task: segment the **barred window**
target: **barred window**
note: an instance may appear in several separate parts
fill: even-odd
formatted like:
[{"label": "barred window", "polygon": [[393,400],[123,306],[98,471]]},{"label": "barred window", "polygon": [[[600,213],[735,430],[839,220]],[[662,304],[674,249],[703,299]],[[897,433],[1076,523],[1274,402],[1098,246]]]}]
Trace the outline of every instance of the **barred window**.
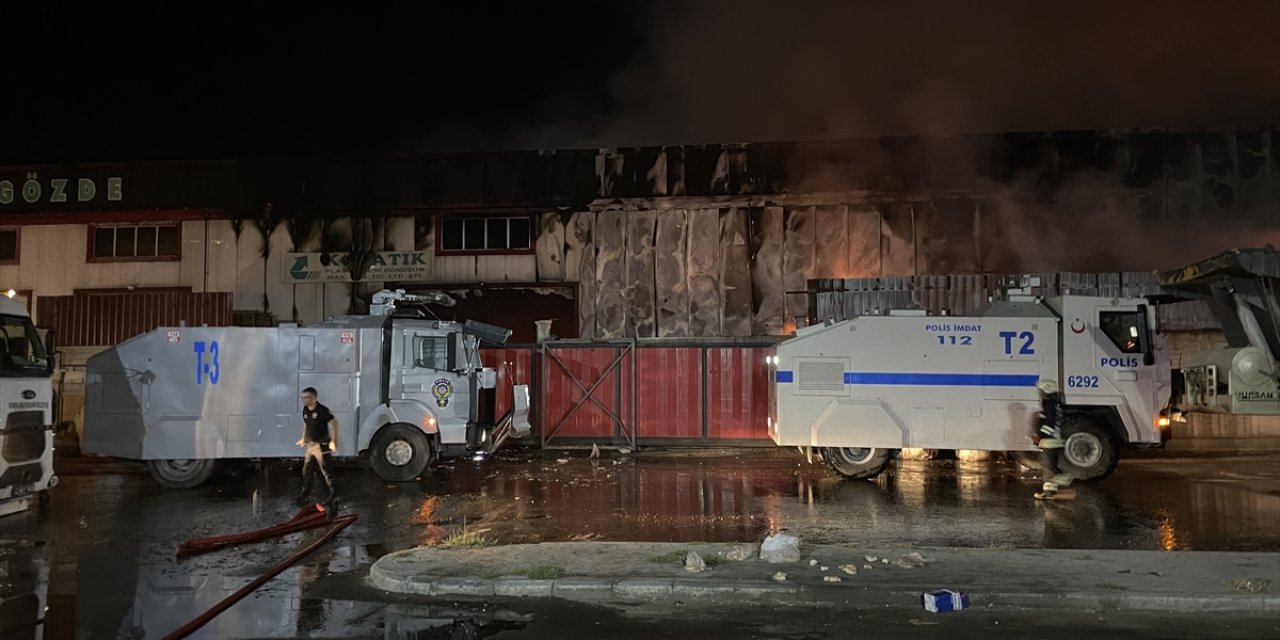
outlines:
[{"label": "barred window", "polygon": [[91,256],[94,259],[132,259],[137,260],[160,259],[171,259],[179,257],[179,233],[177,224],[146,224],[148,225],[106,226],[93,226]]},{"label": "barred window", "polygon": [[439,225],[440,247],[441,253],[528,253],[532,247],[532,225],[530,217],[455,217],[442,219]]}]

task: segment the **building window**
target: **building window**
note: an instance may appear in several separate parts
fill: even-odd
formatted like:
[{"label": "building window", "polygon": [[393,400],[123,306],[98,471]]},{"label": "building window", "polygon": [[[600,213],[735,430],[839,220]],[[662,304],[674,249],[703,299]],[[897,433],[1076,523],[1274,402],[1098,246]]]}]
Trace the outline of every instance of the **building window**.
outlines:
[{"label": "building window", "polygon": [[15,228],[8,228],[6,229],[0,229],[0,264],[17,264],[19,261],[19,230]]},{"label": "building window", "polygon": [[176,224],[156,224],[117,226],[91,226],[90,260],[172,260],[180,257],[179,230]]},{"label": "building window", "polygon": [[439,226],[439,250],[443,253],[461,253],[465,254],[486,253],[528,253],[532,251],[532,225],[530,217],[454,217],[441,219]]}]

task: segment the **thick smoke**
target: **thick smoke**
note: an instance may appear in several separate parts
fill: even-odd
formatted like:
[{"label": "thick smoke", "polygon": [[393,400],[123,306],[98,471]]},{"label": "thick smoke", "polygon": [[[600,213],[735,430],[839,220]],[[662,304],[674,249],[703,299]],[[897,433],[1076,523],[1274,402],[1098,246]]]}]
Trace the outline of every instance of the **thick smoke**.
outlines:
[{"label": "thick smoke", "polygon": [[1087,129],[1177,128],[1232,128],[1274,124],[1280,109],[1280,3],[1268,0],[1214,3],[1197,0],[1038,2],[932,2],[858,3],[845,0],[685,0],[652,4],[643,30],[648,37],[609,86],[600,88],[617,108],[594,118],[572,113],[522,137],[521,146],[552,148],[739,142],[894,135]]},{"label": "thick smoke", "polygon": [[1144,195],[1125,188],[1117,177],[1099,173],[1084,173],[1073,178],[1049,198],[1039,197],[1030,177],[1022,177],[993,187],[984,214],[983,228],[992,234],[983,240],[984,266],[993,271],[1140,271],[1176,268],[1230,249],[1268,245],[1280,247],[1280,207],[1225,210],[1188,217],[1153,208],[1153,203],[1143,203]]}]

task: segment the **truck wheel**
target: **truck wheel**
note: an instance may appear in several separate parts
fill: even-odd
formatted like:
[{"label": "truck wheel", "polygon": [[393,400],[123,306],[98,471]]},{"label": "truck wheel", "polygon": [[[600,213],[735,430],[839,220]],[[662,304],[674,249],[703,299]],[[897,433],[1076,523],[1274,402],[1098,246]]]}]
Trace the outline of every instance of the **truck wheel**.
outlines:
[{"label": "truck wheel", "polygon": [[1065,444],[1059,463],[1062,471],[1081,481],[1090,481],[1105,478],[1115,470],[1119,460],[1119,451],[1115,439],[1092,418],[1084,415],[1074,415],[1066,418],[1062,428]]},{"label": "truck wheel", "polygon": [[872,448],[845,448],[827,447],[822,450],[822,456],[830,468],[844,477],[854,479],[861,479],[874,477],[881,473],[888,464],[891,458],[892,450]]},{"label": "truck wheel", "polygon": [[374,471],[384,480],[394,482],[412,481],[426,471],[430,460],[431,446],[430,440],[420,429],[408,424],[393,424],[382,429],[375,435],[370,448],[370,461]]},{"label": "truck wheel", "polygon": [[216,460],[210,459],[189,460],[171,459],[147,461],[148,468],[154,479],[162,486],[172,489],[188,489],[196,487],[207,481],[213,474],[216,468]]}]

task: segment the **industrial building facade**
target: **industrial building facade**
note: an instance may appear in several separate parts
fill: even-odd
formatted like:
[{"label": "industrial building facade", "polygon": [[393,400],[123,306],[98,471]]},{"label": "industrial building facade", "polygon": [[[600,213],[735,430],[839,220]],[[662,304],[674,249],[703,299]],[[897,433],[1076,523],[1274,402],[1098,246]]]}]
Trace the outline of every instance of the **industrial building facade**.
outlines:
[{"label": "industrial building facade", "polygon": [[[810,316],[809,280],[974,273],[1135,271],[1180,265],[1237,244],[1280,243],[1280,129],[1222,132],[1085,132],[361,158],[312,158],[0,167],[0,285],[26,300],[40,325],[57,329],[72,369],[86,354],[163,324],[306,324],[364,309],[370,293],[385,287],[444,288],[460,301],[449,313],[511,327],[514,343],[534,343],[536,320],[550,320],[555,337],[593,340],[669,338],[706,350],[717,340],[779,335]],[[1202,237],[1201,255],[1161,255],[1165,237]],[[708,354],[680,354],[703,371]]]}]

